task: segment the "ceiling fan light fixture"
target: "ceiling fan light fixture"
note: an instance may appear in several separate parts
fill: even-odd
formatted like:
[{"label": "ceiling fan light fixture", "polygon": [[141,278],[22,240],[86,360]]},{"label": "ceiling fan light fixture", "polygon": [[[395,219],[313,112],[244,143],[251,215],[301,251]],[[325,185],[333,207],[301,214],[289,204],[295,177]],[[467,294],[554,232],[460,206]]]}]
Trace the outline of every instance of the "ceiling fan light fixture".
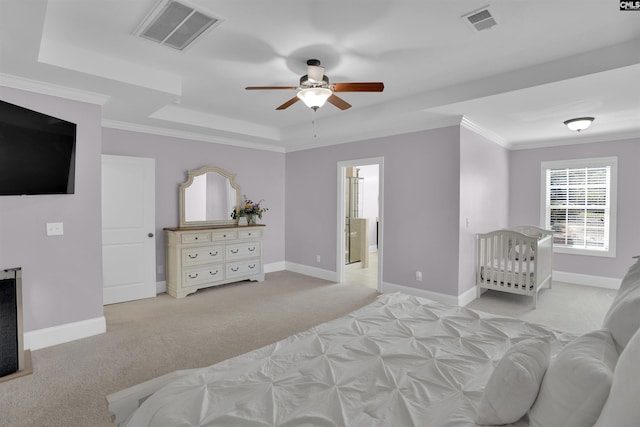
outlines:
[{"label": "ceiling fan light fixture", "polygon": [[327,88],[317,87],[308,88],[302,89],[297,93],[297,97],[301,100],[310,108],[316,110],[324,105],[329,97],[332,95],[332,91]]},{"label": "ceiling fan light fixture", "polygon": [[588,128],[592,123],[594,121],[594,117],[584,117],[578,118],[571,119],[564,121],[564,124],[571,130],[579,132],[583,130]]}]

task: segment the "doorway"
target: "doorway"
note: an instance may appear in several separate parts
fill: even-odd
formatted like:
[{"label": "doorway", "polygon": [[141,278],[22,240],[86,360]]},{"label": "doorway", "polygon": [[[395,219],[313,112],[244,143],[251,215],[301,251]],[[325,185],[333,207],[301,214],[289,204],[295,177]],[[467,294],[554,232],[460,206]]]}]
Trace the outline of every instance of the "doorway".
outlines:
[{"label": "doorway", "polygon": [[367,286],[376,289],[380,289],[382,278],[382,259],[383,247],[382,243],[383,215],[382,211],[383,201],[383,158],[371,158],[338,162],[338,205],[337,272],[340,283],[344,283]]}]

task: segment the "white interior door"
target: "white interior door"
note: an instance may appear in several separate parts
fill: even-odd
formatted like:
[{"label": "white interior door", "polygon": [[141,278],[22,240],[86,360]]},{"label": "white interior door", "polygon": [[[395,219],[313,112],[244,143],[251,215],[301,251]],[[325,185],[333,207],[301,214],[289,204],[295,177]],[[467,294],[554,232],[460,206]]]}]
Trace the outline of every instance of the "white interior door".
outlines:
[{"label": "white interior door", "polygon": [[155,266],[155,159],[123,156],[102,155],[102,240],[103,262],[103,300],[105,305],[120,302],[152,297],[156,296]]}]

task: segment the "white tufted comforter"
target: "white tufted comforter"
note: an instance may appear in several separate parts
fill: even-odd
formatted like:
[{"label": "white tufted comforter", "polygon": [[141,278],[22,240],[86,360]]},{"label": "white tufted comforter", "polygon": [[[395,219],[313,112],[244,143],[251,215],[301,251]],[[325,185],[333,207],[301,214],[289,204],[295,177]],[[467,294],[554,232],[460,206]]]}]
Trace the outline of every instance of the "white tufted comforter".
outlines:
[{"label": "white tufted comforter", "polygon": [[[375,302],[338,319],[325,323],[276,343],[197,371],[160,389],[140,406],[126,422],[127,426],[360,426],[420,426],[451,427],[474,426],[475,411],[485,385],[495,365],[512,344],[528,337],[546,335],[552,336],[552,356],[576,336],[518,320],[476,312],[465,308],[449,306],[420,298],[397,293],[383,295]],[[513,426],[528,425],[526,417]]]}]

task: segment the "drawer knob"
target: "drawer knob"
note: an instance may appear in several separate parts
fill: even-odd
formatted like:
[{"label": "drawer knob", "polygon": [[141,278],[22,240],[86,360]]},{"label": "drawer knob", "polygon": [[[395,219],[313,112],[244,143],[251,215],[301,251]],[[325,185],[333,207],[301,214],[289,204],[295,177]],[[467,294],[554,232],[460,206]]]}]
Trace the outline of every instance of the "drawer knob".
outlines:
[{"label": "drawer knob", "polygon": [[231,249],[231,251],[230,249],[231,253],[236,254],[239,252],[239,249]]},{"label": "drawer knob", "polygon": [[228,236],[225,234],[224,233],[223,238],[226,238]]},{"label": "drawer knob", "polygon": [[233,267],[232,266],[231,271],[236,272],[239,270],[239,267]]},{"label": "drawer knob", "polygon": [[195,240],[198,240],[198,237],[196,235]]},{"label": "drawer knob", "polygon": [[188,255],[190,259],[196,259],[198,256],[198,254],[192,255],[190,254]]},{"label": "drawer knob", "polygon": [[198,273],[194,274],[195,275],[189,274],[189,276],[188,274],[189,278],[194,279],[198,277]]},{"label": "drawer knob", "polygon": [[252,252],[256,250],[256,248],[254,247],[252,247],[247,249],[251,252]]},{"label": "drawer knob", "polygon": [[218,274],[218,273],[217,269],[216,271],[212,271],[208,272],[210,273],[210,275],[214,276]]},{"label": "drawer knob", "polygon": [[247,266],[251,269],[255,268],[257,266],[254,264],[252,265]]},{"label": "drawer knob", "polygon": [[217,256],[218,254],[217,250],[216,252],[209,252],[210,256]]}]

